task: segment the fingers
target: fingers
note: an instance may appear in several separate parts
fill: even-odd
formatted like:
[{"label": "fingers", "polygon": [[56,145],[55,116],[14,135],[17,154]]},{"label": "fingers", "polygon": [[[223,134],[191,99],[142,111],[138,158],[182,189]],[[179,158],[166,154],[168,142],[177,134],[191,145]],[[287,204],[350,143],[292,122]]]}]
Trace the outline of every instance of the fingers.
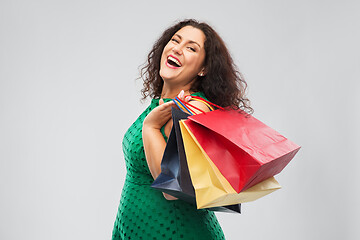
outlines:
[{"label": "fingers", "polygon": [[185,95],[184,89],[183,91],[182,89],[178,95],[178,99],[179,97],[180,99],[185,101],[188,102],[191,100],[191,96],[184,97]]},{"label": "fingers", "polygon": [[159,101],[159,105],[160,109],[164,110],[165,109],[169,108],[174,105],[173,101],[168,101],[170,102],[165,103],[163,99],[160,99]]},{"label": "fingers", "polygon": [[159,110],[163,111],[167,111],[171,112],[171,106],[172,108],[175,104],[174,105],[173,101],[171,101],[164,103],[164,102],[161,98],[159,101]]},{"label": "fingers", "polygon": [[178,93],[178,98],[182,99],[183,101],[184,94],[184,90],[181,90],[179,94]]}]

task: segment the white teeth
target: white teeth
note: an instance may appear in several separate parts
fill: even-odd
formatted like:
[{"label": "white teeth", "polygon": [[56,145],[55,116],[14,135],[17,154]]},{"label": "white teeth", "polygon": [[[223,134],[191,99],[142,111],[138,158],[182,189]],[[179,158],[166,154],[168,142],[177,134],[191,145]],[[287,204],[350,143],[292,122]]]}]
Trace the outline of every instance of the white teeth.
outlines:
[{"label": "white teeth", "polygon": [[174,62],[180,66],[181,66],[181,63],[176,59],[170,56],[169,55],[168,59]]}]

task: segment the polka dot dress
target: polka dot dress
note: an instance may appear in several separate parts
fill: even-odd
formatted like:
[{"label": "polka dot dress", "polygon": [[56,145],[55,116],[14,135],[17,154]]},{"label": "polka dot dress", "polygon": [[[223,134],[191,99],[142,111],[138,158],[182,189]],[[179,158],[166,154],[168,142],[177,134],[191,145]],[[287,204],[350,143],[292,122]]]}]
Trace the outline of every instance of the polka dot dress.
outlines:
[{"label": "polka dot dress", "polygon": [[[153,179],[147,165],[143,148],[142,135],[142,127],[143,121],[147,114],[159,104],[159,99],[153,99],[150,105],[131,126],[126,133],[123,140],[123,149],[126,165],[127,173],[113,230],[112,237],[113,240],[123,240],[127,239],[140,240],[193,240],[214,240],[225,239],[224,235],[214,213],[207,210],[197,210],[196,206],[180,200],[169,201],[164,198],[161,192],[150,187]],[[196,93],[192,95],[204,97],[202,93]],[[165,102],[171,100],[165,98]]]}]

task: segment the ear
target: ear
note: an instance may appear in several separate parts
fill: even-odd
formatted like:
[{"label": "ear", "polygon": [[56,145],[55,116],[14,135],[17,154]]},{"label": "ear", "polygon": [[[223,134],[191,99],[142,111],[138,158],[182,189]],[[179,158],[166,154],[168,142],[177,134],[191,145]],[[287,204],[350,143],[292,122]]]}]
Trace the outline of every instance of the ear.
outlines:
[{"label": "ear", "polygon": [[206,71],[205,68],[201,68],[203,69],[198,73],[198,76],[202,76],[201,77],[206,75]]}]

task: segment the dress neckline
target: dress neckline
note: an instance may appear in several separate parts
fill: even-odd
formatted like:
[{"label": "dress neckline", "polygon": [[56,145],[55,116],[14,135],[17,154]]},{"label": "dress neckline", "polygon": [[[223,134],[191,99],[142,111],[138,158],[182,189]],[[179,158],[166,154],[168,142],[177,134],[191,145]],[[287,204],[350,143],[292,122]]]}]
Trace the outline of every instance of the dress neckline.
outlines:
[{"label": "dress neckline", "polygon": [[[199,96],[203,97],[202,94],[202,92],[195,92],[189,95],[195,96]],[[152,102],[157,103],[158,103],[161,98],[154,98],[153,97]],[[164,101],[165,102],[171,101],[173,99],[171,98],[162,98]]]}]

